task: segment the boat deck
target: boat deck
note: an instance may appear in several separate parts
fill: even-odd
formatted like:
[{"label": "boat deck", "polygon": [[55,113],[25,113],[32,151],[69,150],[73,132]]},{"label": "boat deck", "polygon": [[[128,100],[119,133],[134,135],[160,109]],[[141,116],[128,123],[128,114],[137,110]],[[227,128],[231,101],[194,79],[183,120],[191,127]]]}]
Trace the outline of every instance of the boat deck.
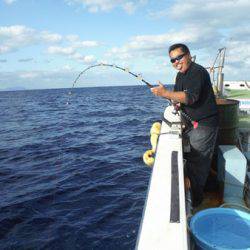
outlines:
[{"label": "boat deck", "polygon": [[212,191],[208,192],[205,192],[204,194],[204,198],[202,202],[198,207],[194,208],[193,212],[194,214],[200,211],[205,209],[210,208],[220,207],[223,203],[223,196],[222,192]]}]

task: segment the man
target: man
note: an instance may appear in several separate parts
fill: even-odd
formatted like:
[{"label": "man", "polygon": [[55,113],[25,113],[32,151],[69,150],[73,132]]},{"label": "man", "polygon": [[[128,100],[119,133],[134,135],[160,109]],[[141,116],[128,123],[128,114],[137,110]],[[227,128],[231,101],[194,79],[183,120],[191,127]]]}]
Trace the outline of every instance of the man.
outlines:
[{"label": "man", "polygon": [[[203,190],[209,173],[210,167],[218,132],[218,116],[216,103],[209,75],[205,68],[193,62],[192,63],[190,52],[187,46],[183,44],[173,44],[169,49],[170,60],[174,68],[178,71],[174,88],[174,91],[167,90],[160,82],[158,87],[151,88],[152,94],[169,99],[176,103],[180,103],[180,107],[183,113],[182,117],[186,124],[189,124],[182,133],[189,139],[190,145],[190,151],[183,154],[187,161],[186,166],[186,173],[188,178],[186,178],[185,182],[189,183],[190,180],[193,205],[194,207],[198,206],[202,201],[203,197]],[[191,124],[190,120],[194,121]]]}]

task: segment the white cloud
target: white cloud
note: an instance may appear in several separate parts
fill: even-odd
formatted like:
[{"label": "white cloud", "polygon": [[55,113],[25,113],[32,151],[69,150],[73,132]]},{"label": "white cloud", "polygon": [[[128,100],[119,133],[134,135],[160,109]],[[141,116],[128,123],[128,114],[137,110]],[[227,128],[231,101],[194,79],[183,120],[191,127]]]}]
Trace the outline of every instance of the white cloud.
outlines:
[{"label": "white cloud", "polygon": [[15,2],[17,1],[15,0],[3,0],[6,4],[10,5]]},{"label": "white cloud", "polygon": [[0,54],[3,54],[9,52],[11,49],[11,47],[6,45],[1,45],[0,48]]},{"label": "white cloud", "polygon": [[39,76],[38,73],[34,72],[23,72],[19,74],[19,77],[23,79],[33,79]]},{"label": "white cloud", "polygon": [[68,35],[66,36],[66,40],[69,40],[67,41],[74,43],[72,42],[76,42],[80,40],[79,36],[78,35],[70,34],[72,35]]},{"label": "white cloud", "polygon": [[249,55],[250,57],[250,44],[243,41],[228,41],[226,44],[227,49],[226,52],[226,61],[227,63],[236,67],[244,68],[249,68],[250,66]]},{"label": "white cloud", "polygon": [[48,46],[47,52],[50,54],[65,55],[71,55],[75,53],[75,52],[74,48],[70,47],[66,47],[54,46],[50,46],[49,48]]},{"label": "white cloud", "polygon": [[34,29],[28,28],[24,26],[18,25],[14,25],[16,26],[6,26],[0,27],[0,53],[5,53],[13,51],[21,47],[27,46],[29,44],[34,43],[35,31]]},{"label": "white cloud", "polygon": [[130,60],[132,58],[137,58],[137,60],[141,58],[150,58],[155,61],[158,58],[167,56],[169,45],[180,42],[185,43],[189,46],[193,55],[197,55],[197,61],[209,67],[210,62],[214,60],[218,49],[222,47],[227,47],[225,66],[225,71],[228,77],[233,74],[229,69],[234,69],[234,77],[244,74],[246,78],[249,78],[250,56],[250,49],[249,45],[250,37],[250,28],[249,24],[250,18],[249,12],[250,6],[250,0],[223,0],[218,2],[217,0],[202,1],[194,0],[179,0],[165,10],[163,9],[153,14],[164,19],[171,18],[171,21],[178,21],[179,26],[178,30],[169,30],[167,33],[155,35],[143,35],[132,37],[127,43],[120,47],[114,47],[105,55],[110,58]]},{"label": "white cloud", "polygon": [[61,41],[62,40],[62,36],[58,34],[51,33],[47,31],[42,31],[40,34],[41,39],[45,42],[52,43],[56,43]]},{"label": "white cloud", "polygon": [[125,59],[133,58],[133,56],[149,57],[162,56],[166,56],[168,52],[168,48],[171,44],[180,42],[188,44],[190,47],[201,48],[208,46],[212,46],[215,40],[214,37],[221,39],[221,35],[215,30],[211,29],[208,27],[203,27],[201,30],[199,26],[192,25],[184,27],[183,30],[177,32],[174,30],[170,30],[169,33],[162,34],[156,35],[148,35],[138,36],[132,37],[128,43],[123,46],[119,48],[116,47],[111,49],[106,56],[113,56],[120,59],[127,58]]},{"label": "white cloud", "polygon": [[230,41],[243,41],[250,42],[250,27],[249,25],[245,26],[241,25],[237,27],[233,29],[232,29],[231,33],[228,36]]},{"label": "white cloud", "polygon": [[[232,75],[242,75],[249,76],[250,59],[250,49],[249,45],[250,37],[249,14],[250,4],[250,0],[211,0],[207,1],[203,0],[178,0],[173,3],[166,1],[167,9],[162,8],[157,12],[150,15],[158,15],[165,23],[175,21],[176,23],[175,28],[168,30],[168,23],[166,26],[166,32],[155,34],[138,35],[130,38],[121,46],[110,49],[107,54],[102,57],[99,54],[97,59],[94,55],[103,50],[95,50],[94,54],[91,50],[103,45],[101,42],[92,40],[90,36],[87,40],[81,40],[80,35],[72,34],[65,36],[45,30],[41,31],[21,25],[5,26],[0,27],[0,54],[16,51],[27,46],[38,45],[46,45],[48,54],[53,55],[53,66],[57,59],[56,55],[63,56],[67,59],[66,64],[74,60],[82,64],[90,64],[94,63],[99,59],[117,63],[119,65],[123,62],[129,64],[149,59],[152,64],[159,64],[160,59],[166,59],[169,66],[167,58],[169,44],[180,42],[185,43],[190,47],[192,53],[197,55],[197,62],[209,66],[208,59],[212,60],[215,58],[218,48],[226,46],[227,48],[225,67],[225,72],[227,76]],[[65,0],[70,4],[81,5],[90,12],[109,12],[116,9],[123,10],[127,13],[134,13],[140,6],[144,5],[148,1],[124,0]],[[22,78],[31,79],[31,75],[23,73]],[[26,57],[21,54],[22,60],[28,59],[29,55]],[[5,0],[6,3],[15,2],[12,0]],[[4,61],[2,61],[1,69],[5,67]],[[156,1],[156,7],[162,5]],[[67,64],[64,69],[67,70]]]},{"label": "white cloud", "polygon": [[[34,29],[25,26],[19,25],[12,26],[4,26],[0,27],[0,54],[3,54],[16,51],[22,48],[33,45],[44,44],[52,44],[47,49],[48,54],[69,56],[74,59],[79,59],[87,63],[95,59],[80,55],[77,51],[77,49],[84,48],[91,48],[100,46],[100,43],[98,41],[88,40],[84,41],[80,40],[79,36],[75,35],[69,35],[64,38],[61,34],[54,33],[47,31],[38,31]],[[57,44],[64,41],[67,42],[68,46],[56,46],[53,44]]]},{"label": "white cloud", "polygon": [[210,27],[212,35],[212,30],[216,31],[217,35],[206,39],[215,45],[213,46],[208,46],[208,44],[200,44],[208,53],[217,46],[217,50],[220,47],[227,47],[225,66],[226,76],[234,73],[226,70],[233,67],[235,72],[238,72],[239,76],[241,74],[249,75],[249,73],[245,74],[250,66],[249,57],[250,59],[250,48],[249,44],[250,38],[250,26],[249,28],[250,17],[249,13],[250,7],[250,0],[220,0],[222,1],[213,0],[207,1],[203,0],[199,1],[193,0],[183,0],[181,1],[177,1],[175,5],[169,11],[171,17],[175,20],[185,23],[191,23],[197,27],[197,31],[201,33],[204,27]]},{"label": "white cloud", "polygon": [[25,35],[29,35],[34,33],[34,30],[26,27],[24,26],[19,25],[16,25],[12,26],[4,26],[0,27],[0,36],[4,38],[9,38],[17,36]]},{"label": "white cloud", "polygon": [[[7,89],[5,88],[14,89],[17,85],[20,88],[30,89],[53,88],[71,88],[74,81],[79,74],[80,70],[74,70],[69,66],[65,65],[64,67],[60,67],[56,70],[45,71],[39,70],[34,71],[30,71],[8,72],[0,71],[0,90]],[[143,84],[130,75],[125,73],[121,71],[116,70],[109,72],[109,69],[100,67],[98,70],[92,70],[87,74],[79,79],[75,85],[75,87],[108,86],[115,82],[117,86],[122,85],[128,85]],[[151,82],[156,82],[156,79],[161,79],[159,72],[152,77],[154,78],[150,77],[143,74],[144,77]],[[65,97],[65,104],[68,98]],[[130,68],[133,72],[135,71]]]},{"label": "white cloud", "polygon": [[[250,7],[250,0],[208,0],[178,0],[169,8],[167,8],[158,12],[160,16],[166,16],[175,20],[196,24],[203,25],[210,25],[222,28],[236,26],[240,23],[247,23],[250,19],[249,11]],[[157,11],[155,15],[157,17]]]},{"label": "white cloud", "polygon": [[[234,39],[238,40],[238,35],[242,39],[240,40],[249,39],[250,35],[249,28],[250,17],[249,13],[250,5],[250,0],[219,0],[221,1],[213,0],[177,0],[174,4],[169,7],[165,9],[161,9],[159,12],[150,13],[151,16],[160,17],[164,19],[169,18],[173,21],[177,21],[179,25],[190,26],[196,27],[195,32],[200,33],[204,33],[202,29],[210,29],[210,31],[216,35],[212,41],[210,35],[209,38],[205,37],[201,40],[208,40],[214,44],[218,45],[225,43],[225,41],[230,39]],[[185,32],[187,31],[181,27],[180,32]],[[203,45],[207,45],[207,43],[203,43]]]},{"label": "white cloud", "polygon": [[122,6],[125,11],[129,14],[131,14],[135,12],[136,6],[133,2],[127,2],[122,5]]},{"label": "white cloud", "polygon": [[88,55],[84,57],[84,62],[88,64],[95,62],[95,56],[91,55]]},{"label": "white cloud", "polygon": [[20,25],[14,25],[12,26],[4,26],[0,27],[0,54],[11,52],[30,45],[46,43],[56,43],[61,41],[62,37],[58,34],[51,33],[47,31],[44,31],[40,32],[28,27]]},{"label": "white cloud", "polygon": [[91,40],[81,40],[79,36],[77,35],[72,35],[74,34],[70,35],[69,35],[64,38],[70,43],[72,47],[77,48],[84,48],[97,47],[101,45],[101,43],[97,41]]},{"label": "white cloud", "polygon": [[78,48],[94,47],[96,47],[100,45],[99,42],[95,41],[75,41],[77,42],[73,42],[72,45],[73,47]]},{"label": "white cloud", "polygon": [[72,66],[68,65],[64,65],[62,68],[63,71],[72,71],[73,67],[72,69]]},{"label": "white cloud", "polygon": [[88,11],[89,12],[93,13],[102,12],[109,12],[114,9],[117,8],[122,8],[126,13],[131,14],[139,7],[143,5],[148,1],[144,0],[129,0],[131,1],[125,0],[65,0],[69,5],[80,4],[85,7]]},{"label": "white cloud", "polygon": [[50,46],[47,50],[47,53],[55,55],[67,56],[68,58],[76,60],[88,64],[92,63],[96,61],[95,56],[91,55],[83,55],[80,53],[76,51],[76,48],[70,47],[51,46]]},{"label": "white cloud", "polygon": [[90,64],[96,62],[96,60],[95,56],[91,55],[87,55],[85,56],[79,53],[73,53],[75,54],[71,55],[71,58],[75,59],[86,64]]},{"label": "white cloud", "polygon": [[[0,74],[0,89],[16,88],[16,86],[27,89],[32,89],[51,88],[70,87],[72,86],[71,81],[72,83],[72,76],[73,74],[73,78],[79,72],[73,72],[69,70],[62,70],[61,68],[56,71],[18,71],[10,72],[12,71],[7,72],[1,71]],[[66,85],[64,84],[67,83]]]}]

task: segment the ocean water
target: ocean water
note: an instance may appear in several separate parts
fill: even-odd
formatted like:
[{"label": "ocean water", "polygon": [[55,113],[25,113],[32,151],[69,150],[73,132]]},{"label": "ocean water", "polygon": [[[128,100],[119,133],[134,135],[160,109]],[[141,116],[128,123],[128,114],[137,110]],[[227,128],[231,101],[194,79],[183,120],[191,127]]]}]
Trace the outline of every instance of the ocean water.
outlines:
[{"label": "ocean water", "polygon": [[142,156],[143,152],[150,148],[149,131],[153,122],[161,119],[163,110],[167,105],[166,100],[154,97],[146,86],[131,86],[129,87],[107,87],[74,89],[70,99],[70,104],[66,105],[69,89],[0,92],[0,249],[120,249],[134,249],[148,187],[151,170],[143,165]]}]

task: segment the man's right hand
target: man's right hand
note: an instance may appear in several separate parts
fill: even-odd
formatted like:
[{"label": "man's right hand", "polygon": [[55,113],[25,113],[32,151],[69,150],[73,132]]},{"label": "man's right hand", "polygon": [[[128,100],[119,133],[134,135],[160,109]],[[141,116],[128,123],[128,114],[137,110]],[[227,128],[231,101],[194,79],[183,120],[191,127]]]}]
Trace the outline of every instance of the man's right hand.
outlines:
[{"label": "man's right hand", "polygon": [[151,88],[151,91],[154,95],[167,98],[167,95],[168,91],[160,81],[158,82],[159,86]]}]

